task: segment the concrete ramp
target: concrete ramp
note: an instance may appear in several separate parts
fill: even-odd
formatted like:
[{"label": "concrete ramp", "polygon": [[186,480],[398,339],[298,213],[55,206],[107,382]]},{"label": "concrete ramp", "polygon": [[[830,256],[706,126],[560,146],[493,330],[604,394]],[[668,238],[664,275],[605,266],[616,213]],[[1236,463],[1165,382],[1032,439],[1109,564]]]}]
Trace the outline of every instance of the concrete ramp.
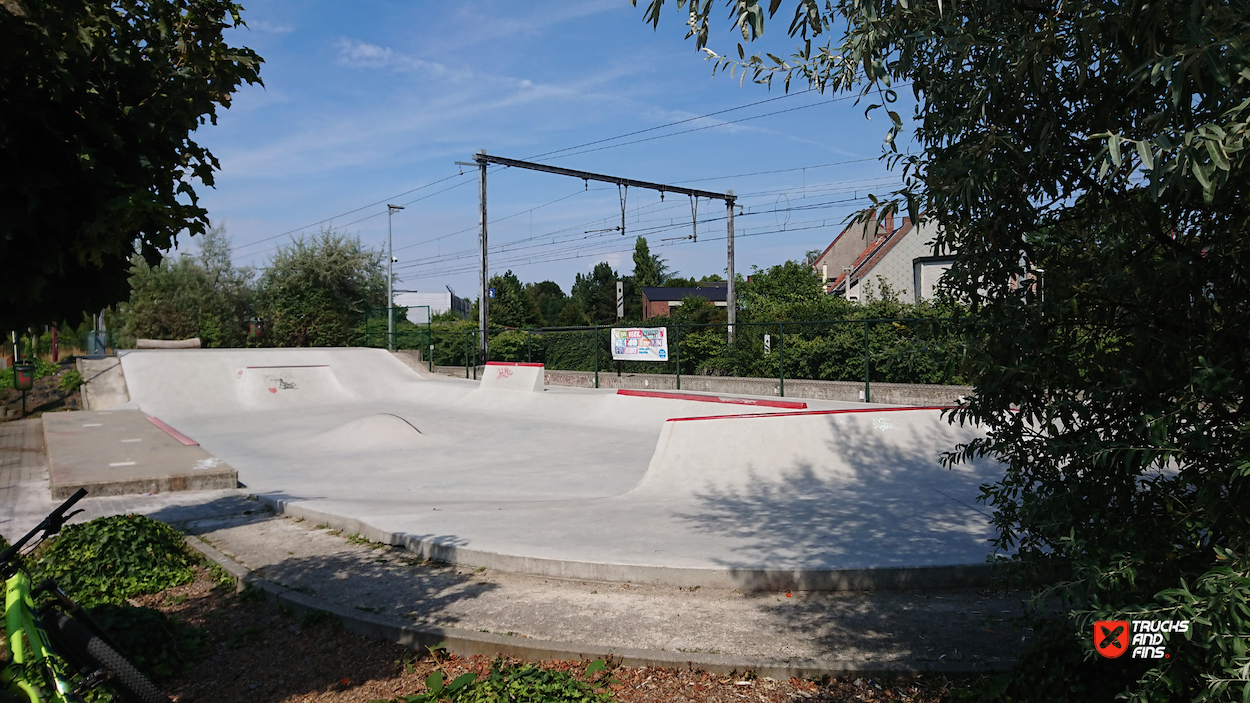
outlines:
[{"label": "concrete ramp", "polygon": [[545,381],[544,364],[517,362],[492,362],[486,364],[483,373],[481,384],[481,389],[485,391],[493,391],[500,390],[513,391],[542,392]]},{"label": "concrete ramp", "polygon": [[[677,418],[666,421],[646,474],[630,494],[667,501],[683,500],[695,493],[711,491],[742,491],[762,482],[777,480],[783,470],[801,469],[829,491],[872,483],[911,483],[922,488],[933,482],[946,482],[951,471],[940,466],[940,454],[981,435],[977,429],[950,425],[941,419],[941,409],[899,409],[840,410]],[[954,472],[973,473],[970,465],[960,465]]]},{"label": "concrete ramp", "polygon": [[146,412],[157,415],[192,416],[225,414],[243,411],[261,411],[342,406],[346,402],[401,399],[418,400],[423,379],[385,350],[353,348],[345,349],[266,349],[134,350],[119,354],[132,401]]},{"label": "concrete ramp", "polygon": [[233,386],[239,407],[248,410],[266,410],[302,407],[311,404],[348,401],[349,396],[329,364],[317,365],[277,365],[249,366],[236,369]]}]

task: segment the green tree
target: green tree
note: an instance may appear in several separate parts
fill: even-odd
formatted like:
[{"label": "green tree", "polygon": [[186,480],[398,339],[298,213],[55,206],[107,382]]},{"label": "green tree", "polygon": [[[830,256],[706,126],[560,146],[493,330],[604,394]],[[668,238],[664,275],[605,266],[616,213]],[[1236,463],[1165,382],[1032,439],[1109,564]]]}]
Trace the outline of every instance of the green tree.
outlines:
[{"label": "green tree", "polygon": [[633,278],[637,287],[653,287],[663,285],[669,271],[667,263],[658,255],[651,253],[647,242],[643,236],[637,237],[633,259],[634,267]]},{"label": "green tree", "polygon": [[[811,267],[795,261],[787,261],[764,269],[754,267],[748,280],[743,281],[736,286],[738,304],[752,319],[764,321],[789,318],[785,311],[796,306],[812,308],[811,304],[826,298],[820,280]],[[823,319],[818,316],[808,319]],[[799,317],[791,319],[805,319]]]},{"label": "green tree", "polygon": [[243,83],[259,83],[260,57],[248,49],[232,47],[223,39],[224,30],[242,25],[239,5],[225,0],[14,0],[0,3],[0,211],[0,260],[5,262],[5,285],[0,286],[0,329],[20,328],[54,319],[77,319],[84,310],[97,310],[128,298],[132,254],[140,253],[150,266],[158,263],[180,232],[203,234],[209,225],[207,211],[198,205],[194,181],[211,186],[218,164],[213,155],[190,137],[206,122],[216,122],[217,106],[228,107],[233,92]]},{"label": "green tree", "polygon": [[538,310],[540,318],[539,326],[552,326],[567,303],[568,299],[561,287],[553,281],[548,280],[532,284],[528,283],[524,285],[524,292],[526,296]]},{"label": "green tree", "polygon": [[616,285],[618,275],[607,262],[599,262],[589,275],[577,274],[572,288],[571,297],[575,299],[592,324],[599,325],[613,324],[617,319],[616,312]]},{"label": "green tree", "polygon": [[[985,0],[958,3],[839,0],[821,8],[814,2],[797,2],[789,32],[802,41],[793,57],[714,55],[720,67],[764,83],[797,76],[818,88],[856,93],[887,115],[886,158],[904,174],[903,187],[874,205],[936,220],[938,248],[958,253],[943,283],[970,309],[966,353],[976,393],[953,417],[982,424],[988,434],[951,458],[996,457],[1005,465],[1004,479],[983,489],[1000,535],[996,541],[1026,572],[1063,575],[1044,592],[1073,605],[1066,618],[1039,621],[1035,646],[1012,676],[996,683],[998,700],[1094,700],[1121,694],[1132,700],[1224,700],[1250,692],[1245,595],[1250,589],[1250,275],[1250,150],[1245,149],[1250,101],[1250,4],[1244,0],[1043,3]],[[1091,620],[1126,614],[1194,620],[1191,637],[1171,636],[1168,660],[1099,667],[1089,637]],[[757,37],[781,1],[764,8],[756,2],[731,3],[745,39]],[[895,107],[900,87],[910,87],[916,101],[910,149],[899,151],[895,139],[906,125]],[[691,4],[690,30],[701,48],[707,42],[711,3]],[[657,22],[663,0],[653,0],[646,18]]]},{"label": "green tree", "polygon": [[316,236],[300,239],[278,249],[260,278],[257,293],[257,306],[266,325],[265,340],[266,345],[282,347],[313,346],[338,346],[357,343],[355,328],[362,327],[366,310],[382,308],[386,303],[386,272],[381,251],[365,250],[359,238],[327,230]]},{"label": "green tree", "polygon": [[566,327],[587,326],[592,323],[579,300],[575,298],[566,298],[563,307],[562,307],[552,322],[553,326]]},{"label": "green tree", "polygon": [[252,302],[251,270],[235,268],[232,264],[228,239],[220,228],[213,228],[200,237],[200,252],[196,255],[185,254],[177,258],[167,258],[155,267],[149,267],[141,257],[133,256],[130,281],[131,289],[130,299],[119,307],[117,320],[120,324],[118,342],[124,347],[131,346],[137,338],[176,339],[199,337],[205,347],[239,347],[245,345]]},{"label": "green tree", "polygon": [[510,327],[536,326],[542,318],[536,303],[526,294],[518,277],[509,269],[505,274],[490,277],[489,287],[495,288],[495,298],[491,300],[488,307],[490,322],[494,325]]}]

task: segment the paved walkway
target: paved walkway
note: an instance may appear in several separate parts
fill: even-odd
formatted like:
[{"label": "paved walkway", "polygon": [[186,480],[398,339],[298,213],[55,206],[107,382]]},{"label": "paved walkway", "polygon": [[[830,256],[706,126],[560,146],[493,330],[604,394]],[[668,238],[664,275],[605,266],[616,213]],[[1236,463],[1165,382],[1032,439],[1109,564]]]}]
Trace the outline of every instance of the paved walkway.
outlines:
[{"label": "paved walkway", "polygon": [[[693,665],[717,671],[753,669],[775,676],[891,670],[963,672],[1006,667],[1023,636],[1003,621],[1018,612],[1018,597],[968,589],[863,593],[740,591],[704,587],[642,586],[612,582],[555,579],[428,563],[401,549],[350,538],[309,521],[275,516],[240,489],[84,499],[80,519],[130,512],[148,514],[201,536],[224,563],[297,608],[318,608],[337,613],[349,628],[411,643],[447,641],[454,652],[504,652],[537,658],[616,655],[629,664]],[[40,419],[0,424],[0,533],[11,539],[25,533],[51,509]]]}]

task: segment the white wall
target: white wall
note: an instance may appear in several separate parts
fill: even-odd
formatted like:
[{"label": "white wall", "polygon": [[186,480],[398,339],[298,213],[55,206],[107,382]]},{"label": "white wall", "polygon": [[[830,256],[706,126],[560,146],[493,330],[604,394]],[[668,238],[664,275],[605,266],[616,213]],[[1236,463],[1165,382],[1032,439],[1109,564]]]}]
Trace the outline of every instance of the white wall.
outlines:
[{"label": "white wall", "polygon": [[468,306],[464,300],[458,297],[453,298],[449,291],[425,293],[417,292],[403,292],[395,293],[393,305],[400,307],[408,307],[407,320],[417,324],[424,324],[428,321],[426,308],[418,306],[429,306],[429,315],[437,315],[452,309],[455,304],[461,308],[461,312],[467,312]]},{"label": "white wall", "polygon": [[933,287],[942,273],[950,266],[949,261],[944,261],[938,266],[923,264],[923,271],[918,271],[917,259],[934,256],[933,242],[937,233],[937,223],[930,220],[922,223],[920,227],[910,229],[871,270],[861,274],[861,282],[848,291],[848,298],[858,297],[862,300],[864,283],[870,284],[875,295],[879,289],[879,285],[882,280],[904,301],[915,301],[921,298],[930,299],[933,295]]}]

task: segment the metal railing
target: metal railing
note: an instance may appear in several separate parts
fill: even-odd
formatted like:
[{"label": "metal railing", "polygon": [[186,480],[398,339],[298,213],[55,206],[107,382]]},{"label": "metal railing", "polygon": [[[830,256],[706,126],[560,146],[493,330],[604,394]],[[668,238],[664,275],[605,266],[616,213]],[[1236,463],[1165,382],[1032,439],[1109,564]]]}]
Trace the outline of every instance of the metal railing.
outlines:
[{"label": "metal railing", "polygon": [[466,378],[477,378],[476,369],[485,361],[512,361],[541,362],[550,370],[593,372],[596,389],[602,372],[672,374],[679,390],[682,375],[712,375],[777,379],[779,392],[784,397],[786,379],[862,382],[865,402],[871,400],[872,382],[935,384],[959,384],[965,382],[958,374],[965,320],[954,318],[875,318],[811,321],[737,322],[733,343],[729,343],[728,323],[666,325],[670,358],[665,361],[613,361],[609,330],[630,325],[522,329],[498,328],[488,329],[490,359],[480,359],[479,331],[465,323],[458,327],[430,328],[430,366],[464,366]]},{"label": "metal railing", "polygon": [[[430,371],[433,367],[431,350],[432,340],[432,312],[429,306],[412,306],[408,307],[376,308],[368,309],[365,314],[362,346],[388,348],[396,350],[420,350],[423,359],[430,360]],[[413,323],[407,319],[407,311],[424,308],[426,320],[423,327],[420,323]],[[393,325],[388,325],[387,313],[392,315]]]}]

